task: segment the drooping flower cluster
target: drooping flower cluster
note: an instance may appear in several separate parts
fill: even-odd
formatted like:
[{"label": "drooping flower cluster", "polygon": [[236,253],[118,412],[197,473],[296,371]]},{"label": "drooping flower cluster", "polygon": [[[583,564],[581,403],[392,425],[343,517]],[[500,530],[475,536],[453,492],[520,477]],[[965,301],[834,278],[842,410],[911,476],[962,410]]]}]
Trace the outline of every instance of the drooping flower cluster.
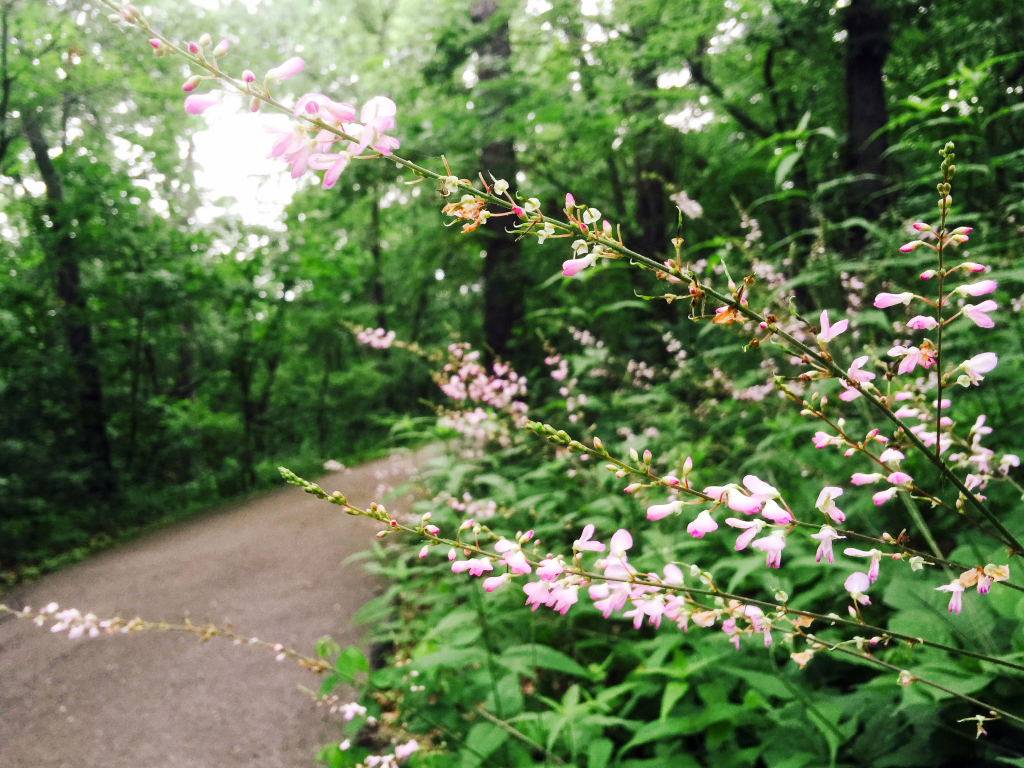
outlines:
[{"label": "drooping flower cluster", "polygon": [[356,333],[356,339],[360,342],[376,349],[386,349],[390,347],[394,341],[396,337],[395,331],[387,331],[383,328],[371,329],[365,328]]},{"label": "drooping flower cluster", "polygon": [[513,406],[515,398],[525,396],[527,379],[520,376],[506,363],[495,362],[490,373],[480,362],[480,352],[472,349],[468,343],[452,343],[447,348],[449,359],[441,371],[434,376],[445,395],[456,401],[479,403],[498,409]]}]

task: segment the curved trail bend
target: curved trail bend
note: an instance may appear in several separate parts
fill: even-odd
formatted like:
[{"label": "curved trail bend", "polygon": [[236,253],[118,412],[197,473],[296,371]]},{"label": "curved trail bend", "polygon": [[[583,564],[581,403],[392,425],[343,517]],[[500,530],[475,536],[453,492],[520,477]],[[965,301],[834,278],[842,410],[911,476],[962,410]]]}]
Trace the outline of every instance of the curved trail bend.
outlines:
[{"label": "curved trail bend", "polygon": [[[4,768],[300,768],[314,765],[315,749],[338,736],[338,717],[326,715],[296,689],[299,684],[316,690],[319,679],[290,661],[275,663],[271,651],[216,640],[201,644],[191,635],[155,632],[74,640],[0,614],[0,765]],[[350,625],[349,619],[376,591],[359,563],[341,565],[348,556],[367,549],[379,524],[339,513],[337,508],[289,486],[146,536],[18,589],[2,598],[10,607],[40,606],[52,601],[106,618],[116,614],[179,623],[186,614],[194,623],[230,621],[239,633],[291,646],[311,654],[315,639],[328,634],[344,646],[358,643],[364,630]],[[393,457],[327,476],[319,482],[327,491],[343,490],[354,505],[365,506],[410,477],[423,454]],[[409,497],[388,504],[396,513],[408,509]]]}]

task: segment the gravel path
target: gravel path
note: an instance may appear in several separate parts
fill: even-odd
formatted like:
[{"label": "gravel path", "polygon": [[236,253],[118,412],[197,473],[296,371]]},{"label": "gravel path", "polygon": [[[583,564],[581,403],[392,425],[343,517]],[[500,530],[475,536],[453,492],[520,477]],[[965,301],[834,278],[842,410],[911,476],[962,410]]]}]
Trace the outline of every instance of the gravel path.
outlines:
[{"label": "gravel path", "polygon": [[[192,635],[152,633],[75,640],[0,614],[0,765],[4,768],[141,768],[279,768],[314,766],[315,749],[338,735],[337,717],[328,716],[297,689],[299,684],[315,689],[319,680],[292,662],[275,663],[271,652],[218,640],[200,644]],[[14,591],[2,600],[12,607],[41,606],[52,600],[105,618],[116,614],[179,623],[186,614],[194,623],[230,621],[239,633],[289,645],[311,654],[314,640],[327,634],[343,645],[359,643],[364,630],[350,625],[349,617],[374,595],[375,586],[358,563],[341,565],[347,557],[367,548],[380,524],[348,515],[290,486],[174,526],[109,551]],[[393,457],[327,476],[319,482],[328,492],[342,489],[353,503],[364,506],[407,478],[422,456]],[[389,502],[389,511],[404,511],[410,499]]]}]

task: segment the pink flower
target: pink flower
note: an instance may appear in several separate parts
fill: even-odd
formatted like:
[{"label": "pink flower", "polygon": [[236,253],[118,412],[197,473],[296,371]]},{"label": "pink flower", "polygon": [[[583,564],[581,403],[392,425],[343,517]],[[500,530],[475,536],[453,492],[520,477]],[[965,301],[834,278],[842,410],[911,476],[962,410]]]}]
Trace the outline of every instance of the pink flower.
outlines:
[{"label": "pink flower", "polygon": [[870,605],[870,599],[864,594],[869,588],[872,582],[868,575],[860,572],[857,572],[850,575],[846,580],[843,587],[850,593],[852,598],[857,602],[863,605]]},{"label": "pink flower", "polygon": [[578,594],[579,586],[574,584],[557,587],[551,591],[550,602],[551,607],[562,615],[566,614],[570,607],[578,601]]},{"label": "pink flower", "polygon": [[754,538],[766,525],[765,521],[758,519],[750,521],[746,521],[735,518],[728,518],[724,521],[729,526],[742,529],[746,529],[738,537],[734,546],[735,551],[740,551],[746,548]]},{"label": "pink flower", "polygon": [[951,594],[948,610],[951,613],[960,614],[962,609],[962,595],[964,588],[959,579],[955,579],[949,584],[936,588],[936,591],[950,592]]},{"label": "pink flower", "polygon": [[665,584],[680,586],[684,583],[683,573],[679,567],[673,564],[666,564],[663,569],[664,578],[663,580]]},{"label": "pink flower", "polygon": [[509,573],[505,573],[498,576],[490,577],[484,580],[483,585],[486,592],[491,592],[504,585],[511,579],[511,575]]},{"label": "pink flower", "polygon": [[527,596],[526,605],[531,605],[534,612],[541,605],[551,605],[549,581],[544,580],[537,582],[529,582],[523,585],[523,591]]},{"label": "pink flower", "polygon": [[907,326],[916,330],[928,330],[938,326],[938,322],[934,318],[926,316],[918,315],[907,322]]},{"label": "pink flower", "polygon": [[890,357],[903,357],[898,367],[898,374],[902,375],[913,371],[915,367],[919,365],[927,369],[931,367],[935,362],[935,358],[932,354],[917,347],[904,347],[900,345],[896,345],[887,352]]},{"label": "pink flower", "polygon": [[519,575],[523,575],[531,573],[532,569],[519,545],[501,537],[495,544],[494,547],[495,552],[502,553],[503,557],[499,562],[504,564],[510,569],[513,574]]},{"label": "pink flower", "polygon": [[993,280],[983,280],[973,284],[962,285],[955,289],[955,293],[962,296],[968,295],[975,297],[987,294],[996,290],[998,283]]},{"label": "pink flower", "polygon": [[876,374],[861,370],[863,366],[868,362],[869,357],[865,355],[855,359],[849,369],[848,376],[853,380],[863,383],[870,381],[875,378]]},{"label": "pink flower", "polygon": [[843,392],[840,393],[839,398],[845,402],[849,402],[858,398],[861,396],[861,392],[857,389],[849,384],[844,380],[840,380],[840,384],[843,388]]},{"label": "pink flower", "polygon": [[751,498],[758,502],[762,503],[770,499],[779,499],[781,495],[777,489],[753,475],[746,475],[743,479],[743,484],[750,492]]},{"label": "pink flower", "polygon": [[812,441],[816,449],[822,449],[830,445],[842,445],[842,439],[837,436],[833,436],[823,431],[817,431],[813,436]]},{"label": "pink flower", "polygon": [[829,324],[828,310],[823,310],[820,317],[821,331],[816,338],[821,343],[826,343],[832,340],[842,333],[846,331],[849,325],[849,320],[845,319],[841,320],[833,325]]},{"label": "pink flower", "polygon": [[564,261],[562,265],[563,270],[562,272],[563,276],[570,277],[574,276],[582,270],[594,265],[596,258],[593,254],[589,254],[579,258],[571,259]]},{"label": "pink flower", "polygon": [[575,207],[575,201],[574,196],[570,193],[566,193],[565,200],[565,209],[571,209]]},{"label": "pink flower", "polygon": [[761,515],[765,518],[777,524],[785,525],[791,522],[794,518],[787,510],[783,508],[773,499],[769,499],[764,505],[761,510]]},{"label": "pink flower", "polygon": [[845,516],[843,512],[835,506],[834,499],[843,495],[843,489],[838,487],[824,487],[820,492],[815,504],[815,507],[830,517],[834,522],[841,523],[845,521]]},{"label": "pink flower", "polygon": [[887,308],[899,304],[908,305],[916,296],[911,292],[905,292],[897,294],[882,292],[877,295],[874,304],[875,308]]},{"label": "pink flower", "polygon": [[990,328],[994,327],[994,322],[986,313],[995,311],[998,307],[997,303],[991,300],[987,300],[977,305],[967,304],[963,307],[963,314],[974,322],[980,327],[986,328]]},{"label": "pink flower", "polygon": [[596,541],[592,541],[595,530],[594,524],[587,524],[584,528],[580,538],[574,542],[573,547],[574,551],[588,551],[599,552],[604,551],[605,547],[603,543]]},{"label": "pink flower", "polygon": [[687,527],[687,532],[694,538],[702,538],[705,534],[717,530],[718,526],[707,510],[703,510]]},{"label": "pink flower", "polygon": [[478,558],[461,561],[452,562],[451,569],[453,573],[461,573],[467,571],[473,576],[480,577],[485,572],[493,571],[493,567],[490,561],[485,558]]},{"label": "pink flower", "polygon": [[871,560],[867,574],[870,583],[874,583],[879,574],[879,568],[880,560],[883,554],[880,550],[874,549],[866,551],[854,548],[846,548],[843,554],[853,557],[863,557],[870,558]]},{"label": "pink flower", "polygon": [[905,456],[902,452],[895,448],[888,448],[883,451],[878,459],[884,463],[903,460]]},{"label": "pink flower", "polygon": [[959,368],[965,372],[964,376],[958,378],[958,384],[962,378],[968,379],[964,386],[972,383],[976,386],[985,378],[982,374],[992,372],[998,363],[998,358],[996,354],[990,352],[986,352],[975,356],[968,360],[960,364]]},{"label": "pink flower", "polygon": [[773,533],[763,538],[758,539],[751,544],[753,548],[758,549],[766,553],[766,566],[770,568],[779,568],[781,564],[781,553],[786,545],[785,540],[780,533]]},{"label": "pink flower", "polygon": [[187,97],[184,102],[184,106],[185,110],[188,114],[197,115],[201,114],[211,107],[220,104],[219,100],[214,96],[193,94]]},{"label": "pink flower", "polygon": [[272,82],[278,82],[289,78],[301,72],[304,67],[305,61],[299,57],[292,57],[283,63],[273,68],[267,72],[265,79]]},{"label": "pink flower", "polygon": [[889,489],[875,493],[872,497],[873,502],[875,506],[879,506],[891,500],[899,489],[896,486]]},{"label": "pink flower", "polygon": [[350,144],[349,151],[356,155],[361,154],[367,146],[371,146],[383,155],[390,155],[393,149],[399,148],[400,144],[394,137],[389,136],[384,133],[394,128],[396,124],[397,105],[390,98],[383,96],[374,96],[363,105],[360,115],[362,125],[361,129],[355,130],[355,126],[350,126],[350,131],[359,136],[359,144]]},{"label": "pink flower", "polygon": [[821,528],[818,534],[812,534],[812,538],[819,540],[820,543],[816,553],[816,562],[821,562],[822,557],[826,558],[829,564],[834,564],[833,541],[839,539],[845,539],[845,536],[840,536],[836,530],[832,526],[825,524]]},{"label": "pink flower", "polygon": [[562,574],[565,569],[564,564],[558,559],[549,557],[545,559],[541,565],[537,569],[537,573],[544,581],[552,581]]},{"label": "pink flower", "polygon": [[156,38],[151,38],[153,39],[149,39],[149,42],[154,49],[159,49],[162,44],[160,40]]},{"label": "pink flower", "polygon": [[255,74],[250,70],[245,70],[242,75],[243,81],[247,83],[252,83],[255,79]]},{"label": "pink flower", "polygon": [[603,613],[604,618],[608,618],[613,612],[621,609],[629,597],[631,590],[629,584],[619,583],[607,584],[609,583],[591,585],[588,591],[589,596],[594,602],[594,607]]},{"label": "pink flower", "polygon": [[661,520],[671,514],[677,513],[681,511],[683,505],[681,501],[675,500],[659,505],[652,505],[647,508],[647,519],[653,521]]},{"label": "pink flower", "polygon": [[911,485],[913,482],[913,478],[907,473],[900,471],[895,471],[889,475],[886,479],[891,484],[900,486],[907,485]]},{"label": "pink flower", "polygon": [[987,267],[979,263],[971,262],[965,262],[961,264],[957,267],[973,273],[982,272],[986,271]]},{"label": "pink flower", "polygon": [[326,154],[318,153],[310,155],[308,162],[309,167],[318,170],[325,170],[322,186],[323,190],[329,190],[335,185],[341,174],[348,165],[352,157],[350,153],[343,151],[336,154]]},{"label": "pink flower", "polygon": [[633,539],[629,532],[624,529],[620,529],[611,537],[609,556],[612,558],[617,558],[621,559],[625,557],[625,552],[633,546]]},{"label": "pink flower", "polygon": [[395,748],[394,753],[397,760],[402,761],[409,757],[414,752],[418,750],[419,746],[417,740],[411,740],[405,744],[397,745]]},{"label": "pink flower", "polygon": [[916,250],[919,246],[924,245],[923,241],[919,240],[915,240],[907,243],[901,246],[899,250],[904,253],[909,252]]},{"label": "pink flower", "polygon": [[866,474],[864,473],[854,473],[851,477],[851,483],[855,485],[873,484],[884,478],[883,474],[877,473]]}]

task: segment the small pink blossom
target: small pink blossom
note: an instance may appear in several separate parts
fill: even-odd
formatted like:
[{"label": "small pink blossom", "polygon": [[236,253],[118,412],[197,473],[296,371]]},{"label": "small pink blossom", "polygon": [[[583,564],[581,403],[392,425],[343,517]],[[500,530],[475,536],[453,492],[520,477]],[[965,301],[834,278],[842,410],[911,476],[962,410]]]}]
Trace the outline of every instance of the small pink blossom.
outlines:
[{"label": "small pink blossom", "polygon": [[907,243],[901,246],[899,250],[904,253],[911,252],[915,250],[922,245],[924,245],[924,242],[920,240],[916,240]]},{"label": "small pink blossom", "polygon": [[746,521],[735,518],[728,518],[724,521],[729,526],[745,530],[740,534],[735,543],[734,548],[737,552],[746,548],[754,538],[766,525],[765,521],[758,519]]},{"label": "small pink blossom", "polygon": [[219,100],[214,96],[194,94],[185,98],[184,105],[185,110],[188,114],[199,115],[206,111],[209,108],[219,104]]},{"label": "small pink blossom", "polygon": [[883,554],[880,550],[874,549],[866,551],[855,548],[849,547],[844,550],[845,555],[853,557],[860,557],[871,558],[867,575],[871,584],[878,578],[880,561]]},{"label": "small pink blossom", "polygon": [[532,606],[533,612],[541,605],[550,605],[550,586],[548,581],[543,580],[538,582],[529,582],[523,585],[523,591],[527,596],[526,605]]},{"label": "small pink blossom", "polygon": [[483,585],[486,592],[491,592],[507,583],[511,579],[511,575],[509,573],[505,573],[498,576],[490,577],[484,580]]},{"label": "small pink blossom", "polygon": [[305,61],[299,57],[293,57],[267,72],[265,79],[272,82],[278,82],[289,78],[301,72],[304,67]]},{"label": "small pink blossom", "polygon": [[855,359],[851,365],[848,372],[848,376],[853,380],[863,383],[870,381],[877,376],[873,373],[862,370],[863,366],[868,362],[869,357],[865,355]]},{"label": "small pink blossom", "polygon": [[579,586],[575,584],[564,585],[551,589],[550,604],[553,609],[562,615],[566,614],[570,607],[578,601],[578,594]]},{"label": "small pink blossom", "polygon": [[584,269],[594,265],[596,258],[593,254],[589,254],[579,258],[571,259],[564,261],[562,265],[562,272],[563,276],[570,277],[574,276]]},{"label": "small pink blossom", "polygon": [[887,448],[879,455],[879,460],[885,463],[902,460],[906,457],[902,452],[895,448]]},{"label": "small pink blossom", "polygon": [[866,573],[855,572],[845,580],[844,587],[855,601],[863,605],[871,605],[870,600],[865,593],[870,587],[872,582]]},{"label": "small pink blossom", "polygon": [[451,569],[453,573],[462,573],[468,571],[471,576],[480,577],[485,572],[493,571],[493,566],[489,560],[485,558],[477,558],[466,560],[452,562]]},{"label": "small pink blossom", "polygon": [[397,760],[402,761],[409,757],[414,752],[418,750],[419,746],[417,741],[413,739],[404,744],[397,745],[395,748],[394,753]]},{"label": "small pink blossom", "polygon": [[687,527],[687,532],[694,538],[701,538],[707,533],[713,532],[718,529],[718,525],[711,516],[708,510],[703,510]]},{"label": "small pink blossom", "polygon": [[245,70],[242,75],[242,78],[245,83],[251,83],[255,81],[255,74],[250,70]]},{"label": "small pink blossom", "polygon": [[884,478],[884,475],[877,473],[872,473],[868,474],[864,473],[854,473],[851,477],[851,483],[858,486],[866,484],[871,484],[876,483]]},{"label": "small pink blossom", "polygon": [[584,528],[580,538],[574,542],[573,547],[574,551],[584,551],[599,552],[604,551],[605,547],[603,543],[592,540],[595,532],[595,526],[592,524],[588,524]]},{"label": "small pink blossom", "polygon": [[912,318],[907,323],[907,327],[917,330],[929,330],[938,326],[938,321],[934,318],[927,316],[919,315]]},{"label": "small pink blossom", "polygon": [[777,489],[754,475],[746,475],[743,479],[743,484],[749,491],[753,499],[762,503],[770,499],[778,499],[781,495]]},{"label": "small pink blossom", "polygon": [[891,500],[895,495],[898,489],[896,486],[889,489],[875,493],[872,497],[873,502],[875,506],[879,506]]},{"label": "small pink blossom", "polygon": [[811,537],[820,541],[816,554],[816,562],[820,562],[823,556],[829,564],[834,564],[833,542],[838,539],[845,539],[845,536],[840,536],[836,530],[831,526],[826,524],[822,526],[818,534],[812,534]]},{"label": "small pink blossom", "polygon": [[997,289],[997,282],[993,280],[983,280],[976,283],[959,286],[954,292],[962,296],[970,296],[975,297],[987,294],[993,292]]},{"label": "small pink blossom", "polygon": [[843,319],[832,325],[830,324],[827,310],[823,310],[820,317],[821,330],[817,337],[819,343],[826,343],[832,340],[847,330],[849,323],[849,319]]},{"label": "small pink blossom", "polygon": [[950,592],[951,594],[948,610],[951,613],[960,614],[962,609],[962,595],[964,588],[959,579],[955,579],[950,584],[935,588],[938,591]]},{"label": "small pink blossom", "polygon": [[913,482],[913,478],[907,473],[900,471],[895,471],[886,478],[887,482],[899,486],[911,485]]},{"label": "small pink blossom", "polygon": [[923,280],[927,280],[930,279],[936,275],[937,271],[933,269],[929,269],[931,270],[926,270],[921,273],[919,277]]},{"label": "small pink blossom", "polygon": [[968,381],[968,384],[973,383],[976,387],[984,378],[983,374],[991,372],[998,365],[998,358],[995,353],[987,352],[975,356],[960,364],[959,368],[963,370]]},{"label": "small pink blossom", "polygon": [[960,268],[973,273],[982,272],[986,271],[987,267],[979,263],[971,262],[964,262],[958,266]]},{"label": "small pink blossom", "polygon": [[321,187],[325,190],[329,190],[335,185],[341,174],[348,166],[352,157],[350,153],[343,151],[336,154],[325,154],[319,153],[311,154],[308,160],[308,166],[316,170],[326,170]]},{"label": "small pink blossom", "polygon": [[648,506],[646,514],[648,520],[655,521],[663,519],[663,518],[681,511],[683,505],[681,501],[675,500],[659,505]]},{"label": "small pink blossom", "polygon": [[915,298],[915,294],[911,292],[905,292],[897,294],[882,292],[877,295],[874,304],[875,308],[887,308],[899,304],[908,305]]},{"label": "small pink blossom", "polygon": [[754,541],[751,546],[766,553],[766,567],[778,569],[781,565],[781,553],[786,545],[785,540],[781,534],[777,533],[773,533],[768,536]]},{"label": "small pink blossom", "polygon": [[977,305],[967,304],[963,307],[963,314],[979,326],[985,328],[990,328],[994,327],[994,321],[989,317],[987,313],[992,312],[998,309],[998,305],[995,301],[987,300]]},{"label": "small pink blossom", "polygon": [[156,38],[151,38],[153,39],[149,39],[149,42],[154,49],[159,50],[162,44],[160,40]]},{"label": "small pink blossom", "polygon": [[564,572],[565,567],[561,560],[550,557],[545,559],[541,565],[537,569],[537,573],[544,581],[553,581]]},{"label": "small pink blossom", "polygon": [[790,512],[783,508],[773,499],[769,499],[761,509],[761,515],[765,518],[779,525],[786,525],[793,521],[793,517]]},{"label": "small pink blossom", "polygon": [[841,523],[845,521],[845,514],[835,506],[834,499],[842,496],[844,492],[842,488],[836,487],[824,487],[820,492],[815,504],[815,507],[829,516],[834,522]]}]

